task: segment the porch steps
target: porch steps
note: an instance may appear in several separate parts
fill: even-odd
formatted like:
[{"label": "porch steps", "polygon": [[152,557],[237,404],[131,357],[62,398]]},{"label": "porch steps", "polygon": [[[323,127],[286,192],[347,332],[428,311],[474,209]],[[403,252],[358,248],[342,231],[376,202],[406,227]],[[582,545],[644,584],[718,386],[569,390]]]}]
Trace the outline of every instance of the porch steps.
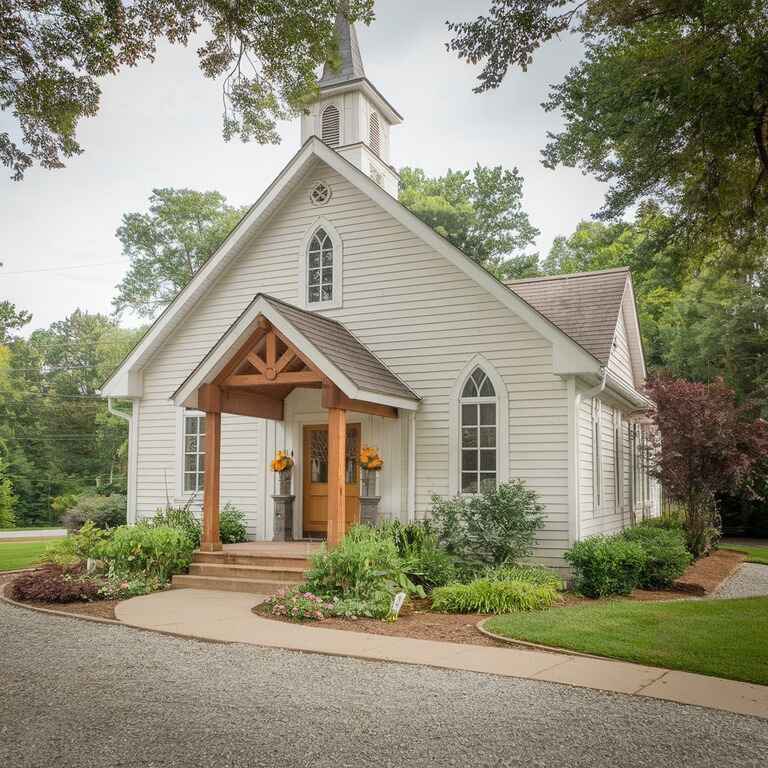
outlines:
[{"label": "porch steps", "polygon": [[244,592],[253,594],[270,595],[282,589],[288,589],[303,581],[303,576],[310,564],[308,558],[303,554],[258,548],[251,551],[245,551],[240,547],[228,551],[227,548],[218,552],[194,552],[188,574],[173,576],[172,587]]}]

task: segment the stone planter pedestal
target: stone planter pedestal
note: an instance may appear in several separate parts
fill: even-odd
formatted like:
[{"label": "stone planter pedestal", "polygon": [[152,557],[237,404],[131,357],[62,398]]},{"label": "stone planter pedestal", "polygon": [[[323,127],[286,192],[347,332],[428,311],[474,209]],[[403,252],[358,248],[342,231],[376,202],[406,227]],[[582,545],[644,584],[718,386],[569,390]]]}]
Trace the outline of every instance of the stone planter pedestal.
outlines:
[{"label": "stone planter pedestal", "polygon": [[375,526],[381,522],[382,518],[379,508],[380,496],[376,495],[376,484],[378,472],[375,471],[362,469],[361,474],[360,521],[363,524]]},{"label": "stone planter pedestal", "polygon": [[274,502],[273,541],[291,541],[293,528],[293,505],[295,498],[291,493],[291,470],[289,469],[278,473],[278,493],[271,496]]}]

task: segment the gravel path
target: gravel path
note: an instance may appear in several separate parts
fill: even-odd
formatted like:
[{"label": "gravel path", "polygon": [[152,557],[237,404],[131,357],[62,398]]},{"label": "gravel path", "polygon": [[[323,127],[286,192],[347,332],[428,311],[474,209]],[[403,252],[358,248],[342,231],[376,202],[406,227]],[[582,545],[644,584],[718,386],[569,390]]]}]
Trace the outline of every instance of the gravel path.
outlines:
[{"label": "gravel path", "polygon": [[738,598],[768,595],[768,565],[753,563],[743,563],[727,581],[722,584],[714,596],[720,598]]},{"label": "gravel path", "polygon": [[767,721],[670,703],[544,683],[418,667],[185,640],[137,630],[42,615],[0,604],[0,766],[11,768],[157,768],[161,766],[227,767],[362,766],[655,766],[764,766],[768,748]]}]

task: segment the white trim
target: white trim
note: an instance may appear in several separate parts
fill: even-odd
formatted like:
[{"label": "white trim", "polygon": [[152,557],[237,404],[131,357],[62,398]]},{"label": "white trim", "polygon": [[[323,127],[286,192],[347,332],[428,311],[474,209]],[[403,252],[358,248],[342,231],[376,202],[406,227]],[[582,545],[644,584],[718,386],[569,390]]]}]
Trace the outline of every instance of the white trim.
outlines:
[{"label": "white trim", "polygon": [[580,528],[581,518],[579,498],[580,456],[579,416],[581,401],[581,395],[577,390],[575,377],[569,377],[567,381],[568,413],[568,496],[569,544],[573,545],[580,537]]},{"label": "white trim", "polygon": [[223,271],[242,245],[249,240],[311,166],[313,159],[321,160],[374,201],[385,211],[487,291],[551,343],[554,372],[562,375],[595,373],[601,370],[600,362],[520,297],[442,237],[340,154],[314,136],[309,139],[219,248],[157,320],[115,373],[102,388],[102,395],[117,397],[141,397],[143,393],[142,368],[195,303]]},{"label": "white trim", "polygon": [[197,390],[203,384],[213,380],[242,345],[254,330],[257,317],[262,315],[272,322],[291,343],[300,350],[329,378],[350,398],[415,411],[419,402],[402,397],[385,395],[360,389],[339,369],[334,365],[312,344],[263,296],[258,296],[212,350],[224,350],[220,355],[209,354],[187,380],[179,388],[173,396],[173,403],[178,406],[184,405],[190,408],[197,408]]},{"label": "white trim", "polygon": [[126,421],[128,425],[128,452],[127,475],[126,512],[126,521],[129,526],[137,522],[137,485],[138,463],[139,415],[140,401],[136,399],[131,400],[132,406],[130,415],[113,407],[112,401],[110,397],[107,402],[108,412]]},{"label": "white trim", "polygon": [[407,421],[407,460],[408,464],[407,469],[407,511],[408,521],[412,522],[416,520],[416,411],[405,414]]},{"label": "white trim", "polygon": [[496,417],[497,485],[508,482],[509,478],[509,424],[508,409],[509,397],[507,385],[492,363],[484,355],[476,354],[466,364],[455,380],[451,391],[449,403],[449,460],[448,464],[449,478],[449,493],[451,497],[459,495],[460,455],[461,448],[460,433],[460,425],[461,393],[468,378],[476,367],[481,367],[492,383],[496,393],[495,398],[488,398],[488,402],[494,402],[496,406]]},{"label": "white trim", "polygon": [[599,398],[593,397],[591,402],[592,412],[592,465],[593,487],[593,517],[597,516],[603,509],[605,490],[603,480],[603,449],[602,418],[603,404]]},{"label": "white trim", "polygon": [[[298,283],[297,306],[310,311],[341,308],[343,304],[343,242],[337,230],[331,222],[324,217],[320,216],[314,220],[306,230],[300,246],[298,257]],[[308,252],[311,241],[314,235],[320,227],[324,230],[331,240],[333,248],[333,269],[332,300],[324,301],[309,303],[308,298],[307,278],[308,266]]]}]

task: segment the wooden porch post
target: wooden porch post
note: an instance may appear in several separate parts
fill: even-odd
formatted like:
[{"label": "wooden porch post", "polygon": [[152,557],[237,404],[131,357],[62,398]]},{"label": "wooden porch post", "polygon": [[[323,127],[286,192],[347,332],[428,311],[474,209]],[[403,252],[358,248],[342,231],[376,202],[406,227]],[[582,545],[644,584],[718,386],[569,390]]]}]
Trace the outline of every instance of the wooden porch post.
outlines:
[{"label": "wooden porch post", "polygon": [[199,402],[206,416],[203,504],[203,526],[200,551],[211,552],[222,550],[219,528],[220,508],[220,464],[221,432],[220,389],[208,385],[199,394]]},{"label": "wooden porch post", "polygon": [[346,410],[333,407],[328,409],[328,513],[327,542],[329,547],[336,546],[344,536],[346,519],[345,508],[345,465],[346,443]]}]

